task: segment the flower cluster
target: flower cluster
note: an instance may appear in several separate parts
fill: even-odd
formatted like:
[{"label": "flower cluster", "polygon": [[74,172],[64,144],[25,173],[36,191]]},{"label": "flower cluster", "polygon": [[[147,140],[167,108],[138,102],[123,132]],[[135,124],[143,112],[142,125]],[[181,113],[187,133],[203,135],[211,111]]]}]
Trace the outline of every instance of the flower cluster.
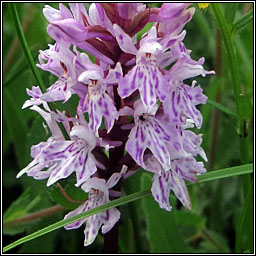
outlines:
[{"label": "flower cluster", "polygon": [[[196,105],[206,103],[207,98],[194,80],[191,85],[185,84],[186,79],[201,75],[214,74],[214,71],[207,71],[203,68],[204,58],[194,61],[190,55],[191,51],[186,48],[183,42],[186,32],[183,28],[191,19],[195,10],[189,3],[165,3],[159,8],[151,8],[141,3],[101,3],[91,4],[88,12],[82,3],[70,3],[68,8],[61,3],[58,10],[46,5],[42,11],[49,23],[47,30],[49,35],[57,42],[46,50],[40,52],[37,67],[51,73],[57,77],[57,81],[49,87],[46,92],[42,92],[38,86],[26,91],[31,98],[24,103],[23,108],[27,107],[39,113],[45,120],[51,132],[51,137],[46,141],[33,146],[31,150],[32,162],[18,173],[17,178],[25,173],[36,179],[48,179],[47,187],[76,172],[76,185],[89,194],[89,199],[64,217],[67,218],[101,205],[120,195],[121,180],[128,177],[141,168],[154,174],[152,182],[152,195],[162,208],[170,211],[169,197],[171,189],[186,208],[191,209],[191,205],[184,179],[196,183],[196,175],[206,171],[202,162],[197,162],[194,157],[199,155],[207,162],[206,155],[201,147],[202,135],[197,135],[189,129],[195,126],[199,129],[202,124],[202,116]],[[108,232],[120,218],[120,211],[114,208],[67,225],[66,229],[79,228],[86,220],[85,237],[85,245],[91,245],[102,225],[102,233]],[[79,98],[75,117],[71,117],[68,113],[50,110],[48,102],[58,101],[67,102],[75,93]],[[62,123],[70,138],[65,139],[57,123]],[[152,27],[141,36],[141,30],[149,23]]]}]

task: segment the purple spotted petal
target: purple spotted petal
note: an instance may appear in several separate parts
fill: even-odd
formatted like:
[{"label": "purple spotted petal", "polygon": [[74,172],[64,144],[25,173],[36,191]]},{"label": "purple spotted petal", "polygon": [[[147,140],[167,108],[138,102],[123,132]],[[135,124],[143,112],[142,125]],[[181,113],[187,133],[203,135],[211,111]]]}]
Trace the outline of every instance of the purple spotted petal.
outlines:
[{"label": "purple spotted petal", "polygon": [[179,168],[179,172],[181,177],[190,181],[191,182],[197,182],[197,180],[195,176],[206,172],[206,170],[204,167],[204,166],[203,162],[197,162],[194,157],[190,157],[186,158],[183,158],[175,160],[175,163],[178,168]]},{"label": "purple spotted petal", "polygon": [[102,233],[104,234],[110,231],[116,223],[120,218],[120,212],[119,210],[115,208],[111,208],[111,209],[105,211],[103,216],[103,213],[101,216],[103,224],[102,229]]},{"label": "purple spotted petal", "polygon": [[80,185],[87,180],[90,176],[96,172],[97,168],[95,164],[94,157],[89,151],[87,142],[80,140],[74,141],[65,141],[61,142],[57,141],[48,148],[43,150],[42,152],[45,162],[53,162],[57,163],[50,168],[52,172],[50,178],[48,179],[47,186],[51,185],[60,179],[66,178],[75,170],[77,177],[77,181],[76,186]]},{"label": "purple spotted petal", "polygon": [[139,89],[142,100],[145,106],[149,107],[155,104],[158,96],[162,102],[168,94],[169,87],[169,83],[167,80],[157,67],[151,65],[147,65],[139,64],[132,68],[124,78],[120,80],[118,90],[119,95],[124,98],[130,95],[137,89]]},{"label": "purple spotted petal", "polygon": [[124,177],[125,174],[128,168],[126,167],[128,166],[123,165],[123,166],[120,172],[118,173],[116,173],[112,174],[112,175],[108,180],[106,184],[109,189],[113,187],[117,184],[120,179],[120,178]]},{"label": "purple spotted petal", "polygon": [[64,103],[69,100],[72,95],[72,93],[71,89],[70,89],[67,81],[58,80],[58,81],[48,88],[46,93],[42,94],[41,99],[41,100],[49,102],[64,100]]},{"label": "purple spotted petal", "polygon": [[189,22],[193,16],[195,11],[195,8],[193,8],[185,9],[191,4],[187,3],[164,3],[161,8],[159,15],[154,19],[160,21],[161,21],[158,29],[160,33],[164,33],[166,35],[170,34],[174,34],[176,35],[180,33],[187,22]]},{"label": "purple spotted petal", "polygon": [[95,96],[95,97],[91,95],[89,98],[88,103],[88,111],[90,120],[89,121],[89,127],[98,137],[98,130],[101,124],[102,118],[104,115],[106,123],[106,128],[108,132],[113,128],[114,122],[118,115],[118,113],[113,103],[113,101],[108,94],[104,93],[100,94],[102,95],[99,94]]},{"label": "purple spotted petal", "polygon": [[110,69],[108,74],[106,78],[105,79],[106,84],[114,84],[118,83],[119,79],[123,76],[122,69],[120,62],[118,62],[115,67],[114,69]]},{"label": "purple spotted petal", "polygon": [[31,90],[27,88],[26,91],[29,96],[31,96],[31,98],[30,99],[25,101],[22,107],[22,109],[35,105],[40,105],[44,103],[44,101],[40,99],[40,98],[42,94],[41,90],[38,85],[36,88],[36,86],[32,86],[32,90]]},{"label": "purple spotted petal", "polygon": [[177,81],[181,82],[185,80],[186,79],[201,75],[204,77],[208,74],[215,74],[215,71],[206,71],[203,67],[204,59],[202,58],[197,61],[192,60],[191,58],[186,56],[179,59],[173,66],[170,70],[169,72],[169,76],[171,81]]},{"label": "purple spotted petal", "polygon": [[168,211],[171,211],[172,207],[170,205],[169,200],[170,192],[171,188],[169,184],[169,180],[170,172],[168,171],[164,171],[163,170],[162,175],[155,174],[153,178],[152,189],[151,187],[152,194],[154,198],[159,204],[160,208],[164,209]]},{"label": "purple spotted petal", "polygon": [[[88,209],[88,201],[86,201],[86,202],[80,205],[79,207],[65,215],[64,220],[68,219],[79,214],[87,211]],[[67,230],[79,228],[86,220],[88,218],[84,218],[84,219],[79,220],[65,226],[63,227]]]},{"label": "purple spotted petal", "polygon": [[85,236],[84,245],[84,246],[88,246],[88,245],[92,244],[95,239],[102,224],[101,215],[102,214],[96,214],[92,216],[91,216],[88,218],[86,227],[84,231]]},{"label": "purple spotted petal", "polygon": [[175,164],[173,164],[172,168],[169,173],[169,186],[176,196],[186,208],[190,210],[191,208],[191,204],[189,196],[185,183],[180,174]]},{"label": "purple spotted petal", "polygon": [[190,95],[188,95],[187,91],[181,86],[175,86],[171,91],[166,99],[163,104],[165,112],[168,116],[170,121],[177,124],[186,124],[186,122],[187,118],[192,119],[199,130],[202,124],[202,116],[199,110],[197,110],[195,106],[192,102]]},{"label": "purple spotted petal", "polygon": [[202,104],[206,104],[207,100],[207,95],[206,97],[203,93],[203,91],[200,86],[201,85],[194,87],[196,83],[197,82],[193,81],[192,86],[184,85],[186,84],[180,85],[183,87],[191,101],[193,105]]},{"label": "purple spotted petal", "polygon": [[169,203],[170,190],[172,190],[176,196],[182,203],[186,208],[191,209],[191,204],[185,183],[182,178],[179,172],[179,168],[176,165],[175,159],[173,162],[172,160],[172,168],[168,171],[163,171],[161,175],[157,174],[154,175],[153,180],[152,189],[151,187],[152,194],[155,199],[159,204],[160,207],[169,211],[171,210],[171,207]]},{"label": "purple spotted petal", "polygon": [[170,168],[170,156],[166,146],[166,142],[169,142],[171,138],[164,128],[166,128],[162,123],[157,120],[157,118],[152,115],[144,113],[137,112],[137,109],[141,108],[142,104],[140,104],[136,109],[135,114],[135,127],[130,131],[129,138],[126,144],[126,149],[127,151],[139,165],[145,168],[145,165],[143,160],[144,152],[147,148],[151,150],[152,154],[156,157],[165,170]]},{"label": "purple spotted petal", "polygon": [[115,36],[120,48],[125,52],[128,53],[135,55],[137,54],[137,50],[131,37],[127,34],[116,24],[113,25]]}]

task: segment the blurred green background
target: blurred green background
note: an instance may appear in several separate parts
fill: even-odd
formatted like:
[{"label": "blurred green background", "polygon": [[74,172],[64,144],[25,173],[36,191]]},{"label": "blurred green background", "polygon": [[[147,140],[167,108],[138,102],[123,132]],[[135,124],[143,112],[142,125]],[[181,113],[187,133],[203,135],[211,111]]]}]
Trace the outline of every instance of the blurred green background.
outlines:
[{"label": "blurred green background", "polygon": [[[189,186],[188,188],[192,203],[192,211],[185,210],[172,194],[170,199],[173,209],[170,213],[160,209],[157,203],[150,197],[120,207],[121,217],[119,228],[119,239],[120,253],[235,253],[237,224],[242,212],[245,219],[240,240],[241,246],[240,252],[253,253],[253,220],[252,197],[245,212],[244,178],[239,176],[221,180]],[[7,3],[3,3],[3,146],[3,182],[2,186],[4,222],[60,204],[70,209],[75,208],[62,198],[56,185],[46,188],[46,181],[37,181],[25,175],[16,180],[17,173],[31,161],[30,152],[31,146],[47,139],[48,135],[42,125],[42,118],[36,113],[28,109],[20,110],[27,98],[26,89],[37,85],[19,44],[8,10]],[[208,70],[215,70],[217,75],[195,78],[203,89],[208,98],[222,104],[231,110],[236,111],[229,61],[210,5],[206,10],[200,10],[195,3],[196,12],[193,18],[184,28],[187,32],[184,42],[187,48],[192,50],[191,57],[196,60],[203,56],[206,60],[204,67]],[[217,110],[210,105],[200,106],[204,120],[202,128],[194,132],[203,134],[203,146],[209,160],[205,165],[208,171],[241,165],[237,120],[231,116]],[[104,239],[101,233],[92,245],[87,248],[83,247],[83,228],[67,231],[60,229],[12,249],[9,253],[101,253]],[[251,22],[233,36],[238,60],[241,90],[245,96],[248,106],[245,112],[248,116],[247,121],[249,164],[253,158],[253,116],[252,112],[253,98],[253,23]],[[55,43],[46,33],[47,22],[42,13],[43,3],[17,3],[16,5],[25,35],[36,64],[38,51],[46,49],[49,43]],[[67,210],[15,226],[3,226],[3,242],[4,246],[24,236],[62,219]],[[151,187],[151,176],[143,171],[139,172],[124,182],[123,192],[128,194]],[[221,6],[230,25],[254,8],[252,3],[237,3],[233,4],[223,3]],[[79,200],[82,196],[79,189],[73,190],[74,176],[66,182],[62,182],[63,187],[72,194],[74,199]],[[59,109],[74,111],[78,99],[73,99],[65,104],[57,103]],[[49,73],[39,70],[45,84],[49,86],[57,79]],[[51,6],[58,8],[58,4],[54,2]],[[151,6],[158,6],[162,4],[151,4]],[[91,4],[86,3],[86,9]],[[192,84],[190,79],[187,83]]]}]

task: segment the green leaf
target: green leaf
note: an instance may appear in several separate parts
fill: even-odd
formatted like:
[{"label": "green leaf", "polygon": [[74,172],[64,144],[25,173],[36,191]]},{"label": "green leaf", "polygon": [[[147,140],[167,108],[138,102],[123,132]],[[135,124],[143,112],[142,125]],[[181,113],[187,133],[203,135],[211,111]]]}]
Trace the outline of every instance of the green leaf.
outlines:
[{"label": "green leaf", "polygon": [[205,218],[191,211],[183,210],[177,211],[177,215],[176,213],[178,223],[183,226],[194,227],[195,227],[200,230],[201,229],[205,228],[206,220]]},{"label": "green leaf", "polygon": [[252,8],[249,12],[240,19],[238,21],[237,20],[233,26],[232,31],[234,33],[242,29],[251,22],[253,21],[253,10]]},{"label": "green leaf", "polygon": [[[31,189],[29,188],[23,192],[19,198],[15,200],[5,212],[3,216],[3,220],[4,228],[3,230],[4,234],[13,235],[20,233],[24,231],[28,224],[23,224],[14,226],[5,226],[5,224],[15,219],[23,217],[30,213],[32,209],[36,207],[39,203],[40,202],[40,198],[39,196],[32,199],[31,194]],[[29,223],[30,226],[32,224],[30,223]]]},{"label": "green leaf", "polygon": [[237,223],[236,230],[236,244],[235,249],[236,253],[241,253],[248,249],[249,253],[253,253],[253,240],[254,242],[253,235],[253,183],[251,182],[246,198],[245,203],[243,207]]},{"label": "green leaf", "polygon": [[[175,200],[172,201],[173,209],[169,212],[164,210],[160,208],[158,204],[152,196],[148,198],[142,199],[142,203],[147,229],[147,237],[149,241],[151,253],[187,253],[193,251],[184,241],[181,235],[178,227],[177,214],[174,208]],[[152,184],[152,180],[151,176],[146,173],[142,175],[141,184],[142,189],[149,188]]]},{"label": "green leaf", "polygon": [[[88,199],[88,194],[83,191],[80,187],[75,187],[76,179],[67,179],[69,180],[64,180],[59,182],[67,194],[72,200],[79,201],[84,201]],[[54,184],[47,189],[47,191],[52,201],[53,201],[57,204],[62,206],[67,209],[73,210],[77,208],[81,203],[77,203],[69,201],[61,192],[59,187],[55,184]]]},{"label": "green leaf", "polygon": [[225,8],[224,12],[226,21],[227,23],[232,24],[235,18],[237,9],[238,7],[238,3],[225,3]]},{"label": "green leaf", "polygon": [[[150,195],[151,195],[151,191],[149,190],[140,191],[117,199],[105,204],[93,209],[89,210],[88,211],[77,215],[65,220],[62,220],[42,229],[37,231],[18,240],[14,242],[3,248],[3,252],[6,252],[11,249],[19,245],[46,234],[64,226],[74,222],[105,210],[132,202],[136,200],[141,199]],[[253,172],[253,167],[252,163],[247,165],[239,166],[228,168],[221,170],[215,171],[198,176],[199,182],[209,181],[232,176],[244,174]],[[192,184],[194,183],[189,183]]]}]

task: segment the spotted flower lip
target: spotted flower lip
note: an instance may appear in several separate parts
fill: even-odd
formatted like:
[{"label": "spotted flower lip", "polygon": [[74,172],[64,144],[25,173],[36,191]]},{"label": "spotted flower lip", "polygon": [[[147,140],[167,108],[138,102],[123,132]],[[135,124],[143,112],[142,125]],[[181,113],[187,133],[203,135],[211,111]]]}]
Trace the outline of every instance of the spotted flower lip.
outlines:
[{"label": "spotted flower lip", "polygon": [[202,95],[202,90],[200,86],[195,86],[195,80],[191,87],[187,85],[183,84],[177,85],[172,87],[169,94],[163,104],[164,109],[168,116],[170,121],[177,124],[186,124],[186,120],[189,119],[193,120],[193,121],[199,130],[202,124],[202,116],[199,110],[194,106],[200,103],[205,105],[207,98],[203,93]]},{"label": "spotted flower lip", "polygon": [[118,63],[114,69],[111,69],[106,77],[104,77],[104,72],[102,68],[94,64],[94,71],[93,69],[84,72],[79,76],[78,80],[83,83],[88,84],[88,94],[81,99],[79,103],[79,108],[81,112],[88,112],[89,116],[89,127],[98,137],[98,130],[101,124],[102,118],[105,117],[105,125],[108,132],[113,128],[114,122],[118,117],[118,113],[115,107],[112,99],[106,91],[108,86],[114,84],[118,82],[118,78],[122,76],[122,71],[120,63]]},{"label": "spotted flower lip", "polygon": [[145,150],[148,148],[152,153],[159,161],[162,165],[164,169],[170,169],[170,156],[167,148],[166,143],[170,141],[170,135],[166,132],[167,130],[164,124],[155,116],[158,107],[156,103],[148,112],[145,108],[144,104],[141,102],[137,104],[134,115],[135,123],[135,127],[130,131],[129,138],[126,144],[126,149],[127,151],[139,165],[145,168],[145,166],[143,158]]},{"label": "spotted flower lip", "polygon": [[[164,67],[164,64],[170,64],[169,62],[160,57],[162,53],[166,51],[184,38],[185,32],[178,36],[171,38],[166,38],[162,41],[158,41],[156,27],[152,27],[140,41],[140,48],[137,50],[131,38],[115,23],[114,28],[117,40],[121,49],[125,52],[136,55],[136,65],[124,76],[126,77],[120,79],[118,89],[119,95],[123,98],[127,97],[132,94],[135,90],[139,90],[143,102],[146,107],[150,107],[156,103],[158,98],[163,102],[168,94],[170,85],[162,70],[161,70],[159,66]],[[168,56],[164,58],[170,57],[167,51]]]},{"label": "spotted flower lip", "polygon": [[155,157],[151,156],[146,163],[147,169],[155,173],[153,180],[151,191],[154,198],[159,204],[160,208],[170,211],[172,208],[169,203],[170,190],[172,190],[176,196],[187,209],[191,209],[191,204],[188,192],[185,183],[183,179],[186,179],[192,182],[197,182],[196,176],[206,172],[202,162],[198,162],[192,157],[183,158],[177,159],[171,161],[171,168],[166,171],[163,170],[160,164]]},{"label": "spotted flower lip", "polygon": [[[127,166],[124,165],[119,173],[115,173],[111,176],[107,182],[105,180],[94,177],[87,180],[81,187],[85,192],[89,192],[89,199],[73,211],[67,214],[63,219],[67,219],[80,213],[85,212],[96,207],[109,202],[109,189],[115,186],[120,179],[124,176],[127,170]],[[104,234],[108,232],[115,224],[120,218],[120,213],[118,209],[113,208],[88,217],[77,221],[65,226],[66,230],[78,228],[86,221],[86,227],[84,231],[85,236],[84,245],[87,246],[91,244],[95,239],[101,226],[102,226],[102,233]]]},{"label": "spotted flower lip", "polygon": [[[67,141],[58,137],[50,137],[47,142],[38,145],[31,149],[31,154],[34,159],[28,166],[21,170],[17,176],[18,177],[25,173],[30,176],[32,176],[37,179],[43,179],[48,178],[47,186],[51,185],[60,179],[67,178],[74,170],[76,173],[77,181],[76,186],[79,186],[94,174],[97,170],[95,158],[91,152],[96,145],[96,137],[91,133],[89,129],[84,126],[75,125],[70,132],[71,140]],[[35,105],[33,108],[44,116],[44,117],[48,122],[48,124],[52,131],[59,129],[55,121],[51,119],[51,114],[45,112]],[[37,154],[33,153],[37,147],[41,150],[36,150]],[[45,171],[43,169],[45,168],[49,168]]]},{"label": "spotted flower lip", "polygon": [[88,59],[82,58],[83,55],[74,49],[75,55],[71,50],[60,44],[56,43],[55,45],[49,45],[49,49],[44,51],[40,51],[39,58],[40,64],[37,64],[37,67],[50,72],[58,77],[58,80],[51,86],[47,90],[47,91],[40,96],[40,99],[44,101],[50,102],[62,100],[65,102],[70,99],[71,95],[76,93],[76,87],[79,87],[78,77],[85,69],[85,65],[87,65]]}]

